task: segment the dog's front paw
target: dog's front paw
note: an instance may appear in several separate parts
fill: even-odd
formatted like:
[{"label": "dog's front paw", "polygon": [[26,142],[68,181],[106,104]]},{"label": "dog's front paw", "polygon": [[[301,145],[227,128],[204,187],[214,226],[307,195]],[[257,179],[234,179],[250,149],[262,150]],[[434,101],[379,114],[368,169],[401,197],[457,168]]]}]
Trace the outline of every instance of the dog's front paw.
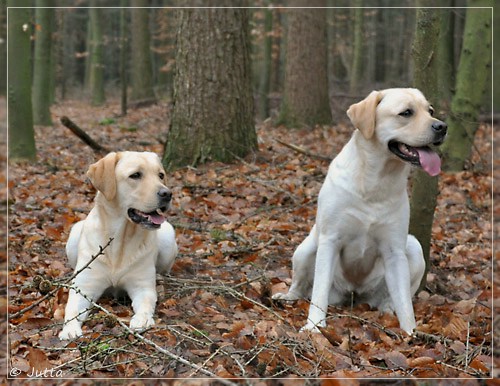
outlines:
[{"label": "dog's front paw", "polygon": [[81,327],[78,322],[70,322],[66,324],[65,324],[62,331],[58,335],[60,340],[71,340],[79,337],[83,335],[83,333]]},{"label": "dog's front paw", "polygon": [[135,330],[143,330],[154,325],[154,320],[152,316],[153,315],[143,314],[135,314],[132,318],[129,325],[130,329]]},{"label": "dog's front paw", "polygon": [[305,325],[305,326],[300,329],[300,332],[304,332],[321,333],[321,332],[319,329],[319,327],[326,327],[326,323],[324,321],[316,324],[310,321]]},{"label": "dog's front paw", "polygon": [[277,293],[272,296],[273,301],[274,300],[293,301],[300,299],[301,298],[293,293],[289,292],[287,293]]}]

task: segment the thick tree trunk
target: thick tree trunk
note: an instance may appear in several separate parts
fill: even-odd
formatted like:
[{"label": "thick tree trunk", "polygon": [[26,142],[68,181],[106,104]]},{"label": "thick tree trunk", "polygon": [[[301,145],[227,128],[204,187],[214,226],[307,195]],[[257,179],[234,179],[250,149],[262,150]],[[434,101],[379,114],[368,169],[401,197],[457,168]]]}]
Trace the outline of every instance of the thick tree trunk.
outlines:
[{"label": "thick tree trunk", "polygon": [[[451,101],[453,92],[454,84],[455,65],[454,56],[454,9],[441,9],[442,15],[437,59],[438,61],[437,66],[438,76],[437,78],[440,96],[441,100],[445,103],[441,103],[441,108],[445,108],[449,112],[449,105],[448,101]],[[453,6],[453,0],[448,0],[442,6]]]},{"label": "thick tree trunk", "polygon": [[[133,8],[131,11],[132,30],[131,39],[131,93],[130,101],[154,100],[155,96],[153,88],[153,84],[152,63],[150,45],[149,18],[149,8]],[[148,0],[132,0],[131,5],[135,7],[146,7],[148,4]]]},{"label": "thick tree trunk", "polygon": [[33,113],[34,124],[39,125],[50,126],[52,122],[50,111],[50,104],[52,99],[51,90],[53,85],[51,81],[53,73],[52,70],[52,32],[54,20],[54,8],[46,8],[54,5],[54,0],[40,0],[35,12],[36,17],[34,60],[33,85],[32,91]]},{"label": "thick tree trunk", "polygon": [[[441,15],[439,10],[428,8],[418,8],[417,13],[416,29],[412,52],[414,67],[414,86],[420,89],[431,103],[434,104],[435,110],[439,112],[439,97],[437,85],[437,52]],[[409,232],[417,238],[422,246],[426,263],[426,272],[429,268],[429,261],[432,227],[438,191],[438,177],[432,177],[421,170],[416,170],[413,176],[413,183],[410,207],[410,221]],[[421,7],[432,5],[432,0],[420,0],[417,4]],[[425,285],[427,275],[423,276],[421,287]]]},{"label": "thick tree trunk", "polygon": [[[9,14],[8,33],[8,56],[16,59],[8,61],[8,112],[9,154],[10,160],[34,160],[36,157],[36,152],[33,125],[31,90],[31,65],[30,61],[31,53],[30,39],[31,29],[31,16],[29,8],[12,8],[8,10]],[[19,2],[15,0],[8,0],[7,5],[11,7],[19,6]]]},{"label": "thick tree trunk", "polygon": [[254,126],[254,107],[252,89],[250,63],[250,45],[248,15],[248,9],[221,8],[217,9],[181,9],[177,41],[176,70],[174,81],[173,109],[164,158],[164,164],[168,169],[190,165],[195,165],[210,160],[227,162],[246,155],[257,148],[256,134]]},{"label": "thick tree trunk", "polygon": [[[332,121],[328,91],[326,40],[326,14],[325,9],[311,9],[287,9],[288,27],[286,42],[286,53],[284,94],[278,122],[289,127],[295,127],[304,125],[327,124]],[[320,7],[325,5],[325,0],[310,0],[306,5]],[[301,6],[305,2],[299,1],[290,1],[289,5]]]},{"label": "thick tree trunk", "polygon": [[467,4],[471,7],[467,8],[463,44],[456,79],[456,92],[452,100],[450,116],[448,120],[449,128],[448,138],[443,147],[443,152],[445,159],[445,169],[451,171],[462,171],[470,157],[475,134],[478,127],[477,119],[486,88],[486,81],[491,71],[491,36],[492,8],[472,8],[476,7],[488,7],[491,3],[486,0],[471,0]]}]

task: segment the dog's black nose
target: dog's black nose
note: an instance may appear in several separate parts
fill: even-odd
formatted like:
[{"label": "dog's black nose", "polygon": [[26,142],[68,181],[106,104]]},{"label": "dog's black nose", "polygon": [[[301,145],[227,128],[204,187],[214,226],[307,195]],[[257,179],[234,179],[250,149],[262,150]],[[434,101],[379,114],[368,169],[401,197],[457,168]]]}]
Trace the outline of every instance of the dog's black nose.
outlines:
[{"label": "dog's black nose", "polygon": [[172,196],[172,194],[170,190],[166,188],[161,188],[158,192],[157,194],[159,198],[163,201],[167,202],[171,200]]},{"label": "dog's black nose", "polygon": [[433,131],[437,134],[445,135],[447,132],[447,124],[441,121],[437,121],[433,123],[432,126]]}]

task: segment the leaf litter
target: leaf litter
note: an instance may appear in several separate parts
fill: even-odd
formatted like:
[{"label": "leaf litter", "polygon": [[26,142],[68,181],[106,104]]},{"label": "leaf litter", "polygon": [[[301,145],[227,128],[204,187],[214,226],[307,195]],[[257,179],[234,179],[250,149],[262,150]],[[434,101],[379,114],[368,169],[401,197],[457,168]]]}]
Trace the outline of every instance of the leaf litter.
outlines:
[{"label": "leaf litter", "polygon": [[[118,117],[119,106],[112,104],[103,108],[91,108],[79,102],[65,102],[52,108],[54,127],[36,127],[38,159],[35,164],[12,164],[9,169],[9,230],[8,289],[9,323],[9,364],[26,376],[33,369],[59,369],[65,378],[197,377],[244,378],[467,378],[471,380],[494,376],[492,310],[498,306],[498,287],[492,284],[492,211],[491,126],[482,124],[476,137],[474,154],[468,171],[441,174],[427,286],[414,300],[418,332],[410,338],[399,327],[395,315],[382,314],[366,305],[329,308],[327,327],[318,335],[298,332],[307,318],[308,300],[280,304],[270,299],[273,293],[286,290],[291,282],[291,255],[314,223],[317,195],[328,169],[327,157],[333,158],[351,136],[352,128],[346,123],[330,126],[289,130],[266,121],[258,125],[259,151],[234,164],[209,163],[195,168],[184,168],[168,174],[175,201],[169,219],[176,229],[180,253],[169,276],[158,277],[159,298],[155,314],[156,325],[144,333],[135,335],[125,328],[132,316],[130,304],[124,299],[101,299],[83,328],[84,337],[69,343],[58,341],[68,289],[58,286],[73,273],[66,263],[64,247],[71,225],[88,214],[96,192],[84,176],[89,165],[100,158],[59,123],[60,116],[67,115],[103,146],[118,150],[148,150],[161,154],[168,125],[168,105],[164,103],[130,111],[126,117]],[[7,204],[6,189],[1,190],[3,206]],[[294,151],[287,143],[309,152]],[[494,206],[494,216],[500,215],[500,207]]]}]

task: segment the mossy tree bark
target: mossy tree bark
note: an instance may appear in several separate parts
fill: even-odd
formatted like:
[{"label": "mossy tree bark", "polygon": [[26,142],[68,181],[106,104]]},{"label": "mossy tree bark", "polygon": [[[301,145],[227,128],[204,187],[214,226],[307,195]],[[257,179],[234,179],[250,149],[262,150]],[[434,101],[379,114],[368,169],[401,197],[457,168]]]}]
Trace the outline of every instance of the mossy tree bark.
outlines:
[{"label": "mossy tree bark", "polygon": [[451,112],[448,120],[449,130],[448,138],[443,146],[443,152],[446,171],[462,171],[470,157],[475,134],[479,125],[477,119],[486,89],[486,82],[491,71],[491,65],[492,49],[491,44],[492,8],[473,8],[477,7],[491,7],[491,2],[487,0],[469,0],[466,15],[463,42],[456,79],[456,91],[451,104]]},{"label": "mossy tree bark", "polygon": [[[455,54],[454,45],[455,47],[454,24],[455,14],[454,10],[446,8],[442,10],[441,24],[439,33],[439,37],[437,57],[437,68],[438,74],[437,79],[439,90],[439,96],[441,100],[440,108],[449,111],[449,101],[451,101],[454,87],[454,76],[456,72],[455,60],[454,59]],[[453,6],[453,0],[447,0],[443,2],[443,6]]]},{"label": "mossy tree bark", "polygon": [[[419,0],[417,14],[415,35],[412,50],[412,55],[414,67],[414,86],[420,89],[434,106],[436,111],[439,111],[439,98],[437,82],[437,52],[441,22],[441,10],[426,8],[432,5],[433,0]],[[421,170],[415,170],[412,180],[412,190],[410,206],[410,219],[409,232],[417,238],[422,246],[426,263],[426,273],[429,268],[429,262],[432,228],[438,192],[438,177],[432,177]],[[426,274],[422,280],[421,287],[425,286]]]},{"label": "mossy tree bark", "polygon": [[[212,9],[184,9],[180,10],[176,58],[176,69],[173,88],[173,108],[163,162],[168,169],[201,163],[211,160],[227,162],[246,155],[257,148],[256,134],[254,124],[254,107],[251,78],[250,61],[249,15],[247,9],[226,8]],[[232,5],[231,1],[227,0],[226,5]]]},{"label": "mossy tree bark", "polygon": [[[332,122],[332,118],[328,91],[326,29],[326,9],[302,8],[304,9],[287,9],[288,25],[286,40],[286,55],[284,89],[284,94],[279,116],[278,123],[289,127],[310,126],[317,124],[328,124]],[[297,6],[324,7],[326,4],[325,0],[312,0],[305,2],[300,0],[288,1],[289,6]]]},{"label": "mossy tree bark", "polygon": [[[8,11],[9,15],[8,32],[8,56],[16,60],[8,60],[8,112],[9,156],[10,160],[35,160],[36,154],[33,125],[31,90],[31,45],[30,41],[31,29],[31,14],[29,8],[10,8]],[[13,7],[21,5],[18,0],[7,0],[7,6]]]},{"label": "mossy tree bark", "polygon": [[52,35],[55,13],[55,8],[46,8],[54,5],[54,0],[40,0],[35,11],[36,28],[35,29],[35,43],[34,56],[33,79],[32,95],[33,111],[33,120],[36,125],[50,126],[52,122],[50,111],[50,105],[52,98],[52,91],[53,83],[51,82],[52,76]]}]

